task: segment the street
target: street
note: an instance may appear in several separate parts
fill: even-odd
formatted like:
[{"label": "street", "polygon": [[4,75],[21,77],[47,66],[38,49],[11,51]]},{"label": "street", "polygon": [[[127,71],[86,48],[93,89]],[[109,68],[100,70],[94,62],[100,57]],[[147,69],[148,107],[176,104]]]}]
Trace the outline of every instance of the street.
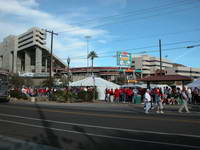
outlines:
[{"label": "street", "polygon": [[199,114],[179,114],[176,112],[161,114],[151,113],[147,115],[144,114],[142,108],[134,109],[127,111],[122,111],[123,105],[112,105],[99,108],[97,103],[95,107],[86,106],[81,104],[72,106],[63,104],[57,105],[52,105],[36,103],[25,103],[0,103],[0,149],[12,150],[13,149],[50,149],[54,150],[58,149],[73,150],[118,150],[125,149],[123,150],[144,149],[160,149],[164,150],[175,149],[177,150],[200,149],[200,129],[199,131],[200,119]]}]

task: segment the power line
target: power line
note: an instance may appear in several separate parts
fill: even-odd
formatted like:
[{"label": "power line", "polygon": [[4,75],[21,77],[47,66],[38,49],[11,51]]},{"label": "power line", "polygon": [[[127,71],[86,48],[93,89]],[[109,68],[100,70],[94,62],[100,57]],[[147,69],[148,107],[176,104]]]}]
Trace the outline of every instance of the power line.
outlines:
[{"label": "power line", "polygon": [[[170,48],[161,50],[164,51],[170,51],[183,49],[187,48],[191,48],[195,47],[200,46],[199,44],[195,44],[197,45],[188,46],[178,47]],[[138,52],[132,53],[133,54],[143,54],[150,53],[159,52],[158,48],[157,50],[150,50],[146,51],[146,50]],[[173,43],[161,44],[164,45],[174,45],[178,44],[182,43],[181,44],[185,42],[183,41],[179,42],[175,42]],[[85,55],[81,55],[83,56],[72,57],[72,59],[86,59]],[[116,55],[105,55],[105,56],[103,55],[102,57],[100,54],[98,58],[101,58],[112,57]],[[148,46],[152,48],[153,47],[159,47],[156,45],[154,46]],[[124,51],[128,51],[126,48]],[[194,42],[194,41],[187,41],[190,42]],[[139,48],[137,49],[143,49],[141,48],[143,47]],[[142,48],[146,48],[148,47],[144,47]],[[64,57],[63,60],[65,60]],[[200,41],[199,39],[198,42]],[[198,41],[195,41],[195,43],[196,42]],[[134,49],[136,49],[135,47]]]},{"label": "power line", "polygon": [[[113,24],[117,22],[119,23],[120,22],[125,20],[118,21],[120,20],[113,21],[113,20],[112,16],[110,16],[112,20],[112,22],[102,24],[98,25],[96,25],[90,28],[98,27],[110,24]],[[136,18],[139,19],[144,19],[156,16],[160,16],[162,13],[157,13],[159,14],[150,15],[152,16],[147,16],[139,18]],[[82,29],[77,29],[80,27],[75,27],[76,29],[69,30],[58,32],[60,33],[69,32],[81,30]],[[185,9],[181,9],[177,11],[178,10],[174,11],[168,12],[163,13],[163,14],[167,14],[181,11],[189,9],[191,9],[191,8],[187,8]],[[159,9],[162,10],[166,10],[163,8],[168,8],[166,7],[162,7],[162,8]],[[144,12],[140,14],[134,14],[137,15],[141,15],[142,14],[143,16]],[[132,21],[136,21],[136,19],[134,19],[135,20],[130,20]],[[182,6],[180,4],[176,6]],[[156,11],[154,10],[150,10],[154,12]],[[122,17],[120,18],[122,18],[126,17],[124,16]],[[168,7],[169,8],[174,8],[172,7]],[[188,1],[187,3],[189,4]],[[195,7],[191,7],[193,8]],[[133,14],[132,16],[134,16]]]},{"label": "power line", "polygon": [[[187,30],[183,30],[175,32],[165,33],[159,35],[153,34],[155,35],[143,36],[135,38],[132,37],[132,38],[119,39],[110,41],[109,43],[118,42],[126,41],[131,40],[143,39],[148,38],[158,37],[159,36],[160,37],[174,35],[180,34],[184,34],[188,32],[191,32],[200,31],[200,28],[194,28],[196,29]],[[94,42],[95,42],[95,40],[91,41]]]},{"label": "power line", "polygon": [[[151,48],[155,48],[158,46],[156,45],[152,45],[143,47],[132,48],[120,50],[119,49],[114,51],[104,52],[98,54],[104,54],[112,52],[121,51],[128,51],[137,50]],[[164,46],[168,46],[182,44],[187,43],[191,43],[200,42],[200,40],[195,40],[197,41],[186,41],[174,42],[170,43],[162,44]]]},{"label": "power line", "polygon": [[[88,22],[99,21],[103,21],[105,18],[106,20],[109,19],[110,21],[110,17],[112,19],[116,17],[120,17],[130,15],[130,14],[141,13],[143,12],[144,14],[145,11],[152,10],[160,8],[163,8],[164,5],[164,7],[173,5],[172,6],[175,4],[176,7],[176,3],[174,2],[171,3],[168,3],[161,5],[148,8],[141,9],[132,11],[124,12],[126,13],[121,14],[106,16],[101,17],[92,19],[85,20],[81,22],[74,23],[73,25],[84,25],[90,23]],[[180,4],[180,2],[183,2],[183,5],[186,1],[184,0],[182,0],[178,2],[177,4],[181,5]]]}]

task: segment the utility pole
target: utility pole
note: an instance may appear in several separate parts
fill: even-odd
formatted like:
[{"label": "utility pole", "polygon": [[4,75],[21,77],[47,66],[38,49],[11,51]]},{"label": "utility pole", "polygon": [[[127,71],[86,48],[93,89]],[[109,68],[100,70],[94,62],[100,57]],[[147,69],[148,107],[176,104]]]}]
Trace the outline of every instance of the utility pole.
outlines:
[{"label": "utility pole", "polygon": [[58,33],[56,33],[52,30],[53,31],[45,30],[47,32],[51,34],[51,43],[50,56],[50,62],[49,75],[49,83],[50,81],[49,85],[49,89],[53,88],[52,87],[52,68],[53,64],[52,66],[53,54],[53,37],[54,35],[58,35]]},{"label": "utility pole", "polygon": [[160,75],[162,72],[162,53],[161,44],[161,40],[159,40],[159,47],[160,59]]}]

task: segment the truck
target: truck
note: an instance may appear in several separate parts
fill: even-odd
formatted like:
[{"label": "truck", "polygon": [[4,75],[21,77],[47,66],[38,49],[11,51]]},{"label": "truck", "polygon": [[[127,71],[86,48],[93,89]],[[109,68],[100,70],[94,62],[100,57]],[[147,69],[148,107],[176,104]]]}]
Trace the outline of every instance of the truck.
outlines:
[{"label": "truck", "polygon": [[10,98],[9,89],[9,73],[5,71],[0,71],[0,102],[9,102]]}]

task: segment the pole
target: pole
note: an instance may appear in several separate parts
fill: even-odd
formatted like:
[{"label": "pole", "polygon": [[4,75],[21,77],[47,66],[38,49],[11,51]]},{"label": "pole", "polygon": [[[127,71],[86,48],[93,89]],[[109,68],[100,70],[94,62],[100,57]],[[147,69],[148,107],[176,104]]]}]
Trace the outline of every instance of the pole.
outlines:
[{"label": "pole", "polygon": [[51,34],[51,43],[50,56],[50,64],[49,77],[49,83],[50,81],[49,85],[49,89],[53,88],[52,87],[52,69],[53,63],[52,65],[53,55],[53,37],[54,35],[58,35],[58,33],[56,33],[52,30],[53,31],[44,30],[47,32]]},{"label": "pole", "polygon": [[92,37],[90,36],[85,36],[87,43],[87,68],[86,71],[88,76],[88,70],[89,62],[88,58],[89,50],[89,39]]},{"label": "pole", "polygon": [[160,59],[160,75],[162,72],[162,53],[161,44],[161,40],[159,40],[159,47]]}]

